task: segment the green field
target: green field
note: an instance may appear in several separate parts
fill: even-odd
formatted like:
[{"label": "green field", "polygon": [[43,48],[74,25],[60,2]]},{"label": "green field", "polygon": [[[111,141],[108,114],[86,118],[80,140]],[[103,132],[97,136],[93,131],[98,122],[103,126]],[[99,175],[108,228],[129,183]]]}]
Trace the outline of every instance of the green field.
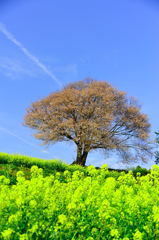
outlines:
[{"label": "green field", "polygon": [[32,158],[20,155],[12,155],[0,153],[0,239],[20,240],[25,239],[31,240],[38,239],[73,239],[85,240],[102,239],[118,239],[126,240],[130,239],[134,240],[159,239],[159,167],[155,164],[151,169],[151,171],[144,176],[140,176],[134,172],[130,171],[126,174],[125,172],[108,171],[106,163],[98,170],[91,166],[85,168],[77,165],[71,166],[58,160],[45,161],[41,159]]}]

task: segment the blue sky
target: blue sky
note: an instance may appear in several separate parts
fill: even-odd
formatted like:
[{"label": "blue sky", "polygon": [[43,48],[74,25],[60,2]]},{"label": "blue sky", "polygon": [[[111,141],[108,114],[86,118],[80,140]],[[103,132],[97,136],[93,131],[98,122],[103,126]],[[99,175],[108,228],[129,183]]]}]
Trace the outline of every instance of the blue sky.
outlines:
[{"label": "blue sky", "polygon": [[[33,157],[45,159],[60,159],[65,162],[71,164],[76,156],[76,146],[72,141],[72,145],[65,142],[57,143],[44,152],[45,146],[38,146],[43,142],[29,135],[36,132],[35,131],[21,125],[27,109],[32,101],[37,101],[38,97],[43,98],[51,93],[61,89],[62,86],[71,82],[76,82],[89,76],[100,81],[105,80],[118,88],[118,90],[126,91],[129,98],[132,95],[140,99],[142,104],[141,112],[148,115],[151,126],[151,137],[153,140],[157,137],[154,131],[159,132],[159,42],[159,5],[157,1],[141,0],[99,0],[70,0],[66,1],[38,0],[8,1],[0,1],[0,80],[1,93],[0,96],[0,152],[11,154],[18,153]],[[118,155],[114,154],[107,159],[98,151],[87,155],[86,166],[93,165],[100,168],[104,164],[108,164],[108,167],[124,169],[128,166],[120,162]],[[154,164],[155,157],[146,164],[142,164],[142,161],[131,165],[134,167],[138,165],[150,169]]]}]

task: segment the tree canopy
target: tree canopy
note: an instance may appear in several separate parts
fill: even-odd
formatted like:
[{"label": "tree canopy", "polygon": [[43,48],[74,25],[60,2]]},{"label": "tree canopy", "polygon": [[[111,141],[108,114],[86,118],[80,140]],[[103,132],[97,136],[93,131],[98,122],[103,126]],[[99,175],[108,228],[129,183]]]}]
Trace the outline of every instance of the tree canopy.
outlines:
[{"label": "tree canopy", "polygon": [[[118,90],[106,81],[98,81],[89,77],[83,80],[65,85],[61,91],[57,91],[36,102],[32,102],[31,106],[26,109],[27,112],[24,118],[23,118],[25,122],[21,124],[30,128],[35,129],[39,132],[33,135],[36,139],[44,141],[40,145],[48,145],[45,149],[54,143],[63,141],[75,143],[77,146],[77,157],[75,163],[80,165],[85,166],[87,155],[94,150],[103,150],[103,154],[109,157],[109,154],[115,151],[118,155],[123,163],[131,164],[140,160],[147,164],[146,154],[147,155],[152,158],[153,154],[152,152],[154,141],[150,139],[150,123],[147,115],[140,112],[141,106],[136,98],[132,96],[128,99],[126,96],[126,92]],[[132,154],[131,150],[135,150],[135,155]]]}]

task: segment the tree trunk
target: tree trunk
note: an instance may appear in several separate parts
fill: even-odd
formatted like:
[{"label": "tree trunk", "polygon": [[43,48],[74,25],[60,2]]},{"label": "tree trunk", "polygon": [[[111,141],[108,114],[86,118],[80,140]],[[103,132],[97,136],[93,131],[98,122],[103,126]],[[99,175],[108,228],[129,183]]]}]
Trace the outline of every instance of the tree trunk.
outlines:
[{"label": "tree trunk", "polygon": [[86,160],[88,153],[89,152],[84,151],[82,157],[81,156],[81,161],[80,165],[83,166],[85,166]]},{"label": "tree trunk", "polygon": [[83,155],[82,152],[82,148],[78,146],[77,147],[77,156],[76,161],[75,161],[70,165],[77,164],[78,164],[82,166],[85,166],[86,160],[88,153],[89,152],[83,151]]}]

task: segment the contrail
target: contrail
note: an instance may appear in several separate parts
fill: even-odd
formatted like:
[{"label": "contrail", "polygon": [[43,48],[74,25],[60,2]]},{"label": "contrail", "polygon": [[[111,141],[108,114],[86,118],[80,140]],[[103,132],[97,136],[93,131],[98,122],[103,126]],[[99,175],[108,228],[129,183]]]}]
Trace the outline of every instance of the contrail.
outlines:
[{"label": "contrail", "polygon": [[[62,86],[62,84],[51,72],[47,70],[45,66],[41,63],[40,63],[38,59],[31,54],[21,43],[17,41],[13,35],[9,32],[7,30],[3,24],[1,22],[0,24],[0,31],[9,39],[19,47],[25,54],[26,55],[33,61],[42,69],[54,80],[61,86]],[[32,144],[29,142],[21,138],[14,134],[9,131],[5,130],[4,128],[0,127],[0,129],[1,129],[6,132],[14,136],[31,145],[37,148],[40,148],[36,146],[37,145]]]},{"label": "contrail", "polygon": [[0,28],[1,32],[3,32],[8,39],[9,39],[19,47],[25,54],[26,55],[33,61],[42,69],[54,80],[61,86],[62,86],[62,84],[51,72],[47,70],[45,66],[41,63],[40,63],[38,59],[31,54],[21,43],[17,41],[13,35],[9,32],[7,30],[3,24],[1,22],[0,24]]},{"label": "contrail", "polygon": [[1,129],[6,132],[16,137],[29,144],[37,148],[40,148],[36,146],[37,145],[32,144],[29,142],[21,138],[14,134],[9,131],[5,130],[4,128],[0,127],[0,129]]}]

